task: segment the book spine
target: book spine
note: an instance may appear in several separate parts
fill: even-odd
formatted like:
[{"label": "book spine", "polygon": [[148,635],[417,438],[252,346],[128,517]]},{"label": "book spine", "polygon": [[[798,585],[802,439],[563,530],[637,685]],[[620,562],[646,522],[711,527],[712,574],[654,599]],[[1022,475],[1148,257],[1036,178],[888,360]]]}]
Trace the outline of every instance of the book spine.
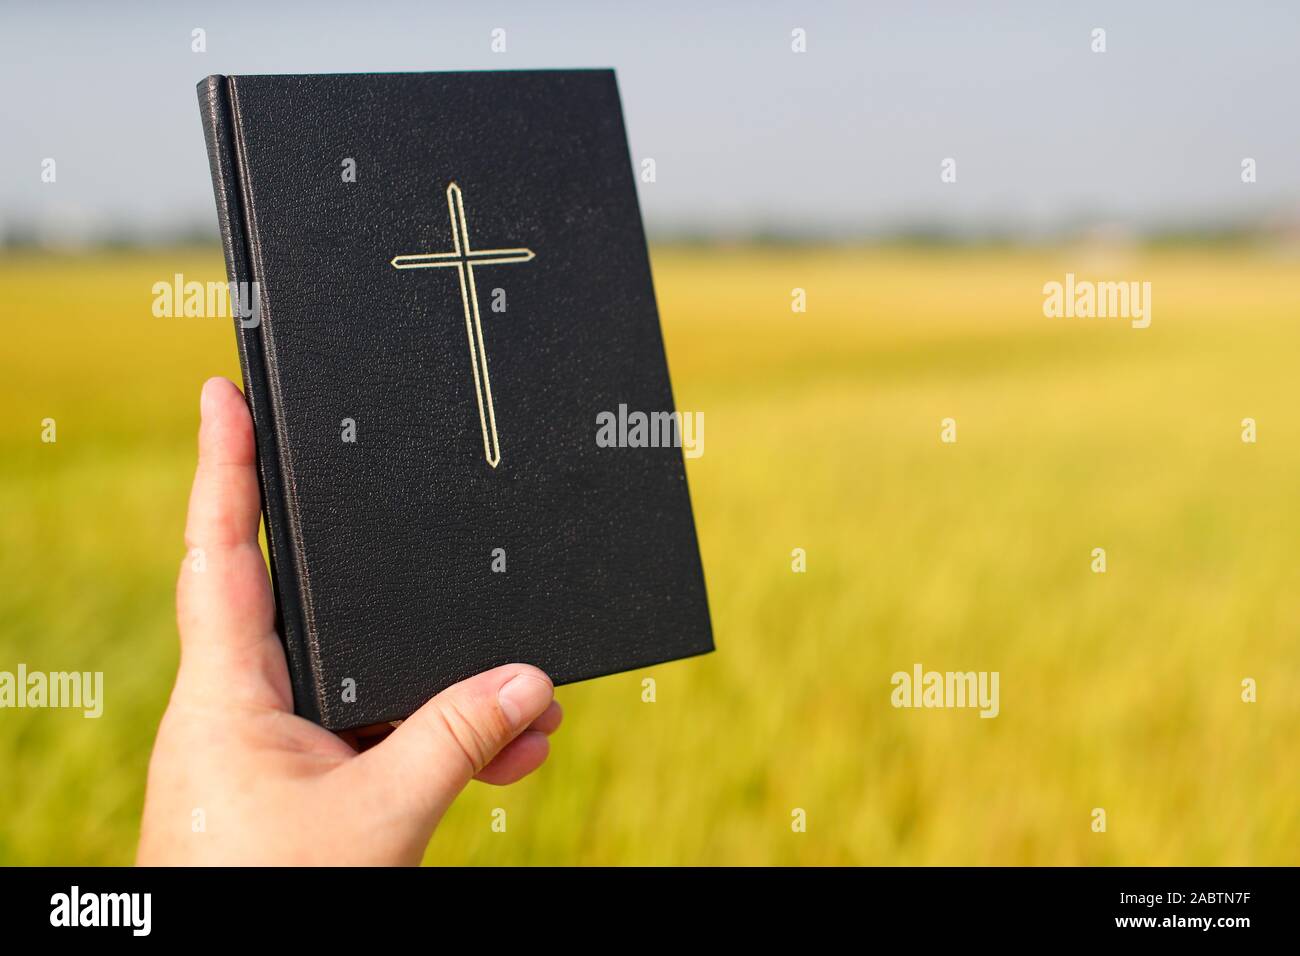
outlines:
[{"label": "book spine", "polygon": [[[238,297],[241,304],[255,304],[255,313],[248,317],[233,309],[244,391],[254,425],[258,470],[272,581],[276,599],[276,626],[284,645],[288,661],[296,713],[321,724],[323,715],[315,656],[307,625],[306,603],[300,587],[301,573],[293,545],[291,518],[287,505],[284,466],[278,445],[274,403],[264,337],[267,314],[265,296],[243,293]],[[261,288],[256,271],[237,143],[236,118],[233,107],[229,79],[215,74],[197,85],[228,278],[232,285],[232,305],[237,291]]]}]

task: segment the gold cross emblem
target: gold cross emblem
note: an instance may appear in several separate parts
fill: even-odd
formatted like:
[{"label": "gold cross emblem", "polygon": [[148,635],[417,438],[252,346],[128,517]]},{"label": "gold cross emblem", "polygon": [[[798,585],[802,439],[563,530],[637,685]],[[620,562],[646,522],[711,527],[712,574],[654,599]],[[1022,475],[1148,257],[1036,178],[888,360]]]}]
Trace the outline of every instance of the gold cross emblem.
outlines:
[{"label": "gold cross emblem", "polygon": [[395,269],[455,268],[458,273],[486,460],[491,467],[497,467],[501,458],[474,276],[474,267],[525,262],[534,259],[534,252],[525,248],[471,250],[461,190],[453,181],[447,188],[447,200],[453,236],[453,251],[446,252],[400,255],[393,258],[390,263]]}]

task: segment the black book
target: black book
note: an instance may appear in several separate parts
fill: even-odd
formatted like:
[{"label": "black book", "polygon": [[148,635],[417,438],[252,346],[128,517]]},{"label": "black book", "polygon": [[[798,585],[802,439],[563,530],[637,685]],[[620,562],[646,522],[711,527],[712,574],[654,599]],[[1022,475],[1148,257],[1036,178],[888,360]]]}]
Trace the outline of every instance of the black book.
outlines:
[{"label": "black book", "polygon": [[404,718],[442,688],[491,667],[516,660],[536,665],[561,684],[707,652],[714,647],[684,465],[682,428],[674,406],[616,82],[612,70],[210,77],[198,89],[233,300],[244,384],[255,427],[271,568],[298,713],[335,730]]}]

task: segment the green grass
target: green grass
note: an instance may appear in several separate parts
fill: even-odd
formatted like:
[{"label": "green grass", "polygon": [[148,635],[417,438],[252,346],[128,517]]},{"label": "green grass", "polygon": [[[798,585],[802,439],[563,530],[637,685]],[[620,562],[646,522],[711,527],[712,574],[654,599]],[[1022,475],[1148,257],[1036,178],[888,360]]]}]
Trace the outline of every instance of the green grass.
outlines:
[{"label": "green grass", "polygon": [[[706,454],[688,463],[719,653],[559,690],[568,717],[544,770],[509,790],[474,784],[445,820],[426,858],[438,863],[1296,864],[1300,839],[1300,573],[1295,544],[1300,523],[1300,262],[1266,251],[1171,250],[1098,260],[1095,251],[655,250],[654,263],[678,405],[706,417]],[[104,670],[106,713],[98,722],[67,711],[0,710],[0,863],[126,863],[132,859],[148,753],[177,662],[172,597],[193,456],[198,384],[211,373],[239,378],[228,320],[152,318],[150,285],[173,275],[221,279],[215,250],[0,258],[5,348],[0,364],[0,669]],[[1071,270],[1083,277],[1151,280],[1153,325],[1043,318],[1041,286]],[[937,670],[1000,670],[1001,716],[982,721],[972,711],[894,710],[889,676],[918,662]],[[790,313],[791,288],[808,289],[808,314]],[[1092,548],[1107,548],[1108,573],[1089,572]],[[1258,419],[1258,444],[1240,441],[1240,420]],[[1107,809],[1108,833],[1090,832],[1091,808]],[[939,442],[939,422],[957,419],[957,444]],[[807,549],[808,573],[790,573],[793,547]],[[41,419],[57,419],[58,443],[40,442]],[[1240,701],[1244,677],[1258,681],[1259,703]],[[644,677],[657,679],[657,703],[640,702]],[[790,831],[794,807],[808,812],[808,832]],[[494,807],[508,810],[507,832],[491,831]]]}]

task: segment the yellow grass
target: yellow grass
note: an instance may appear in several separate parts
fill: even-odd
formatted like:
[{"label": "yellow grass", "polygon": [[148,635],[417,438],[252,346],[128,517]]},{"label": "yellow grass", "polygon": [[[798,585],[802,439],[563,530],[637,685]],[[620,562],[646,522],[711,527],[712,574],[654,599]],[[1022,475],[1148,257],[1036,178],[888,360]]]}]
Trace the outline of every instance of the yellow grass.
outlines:
[{"label": "yellow grass", "polygon": [[[706,454],[688,465],[719,647],[717,655],[560,689],[568,717],[545,770],[507,791],[475,784],[448,816],[427,855],[433,863],[1297,864],[1300,851],[1300,263],[1271,252],[893,251],[656,249],[656,278],[679,408],[706,413]],[[209,374],[238,375],[229,320],[152,318],[150,286],[178,272],[202,280],[223,278],[215,250],[0,259],[4,349],[0,362],[0,669],[104,670],[107,702],[98,722],[67,711],[0,710],[0,863],[124,863],[132,860],[147,756],[176,664],[172,593],[192,461],[198,385]],[[1090,277],[1150,280],[1154,323],[1044,319],[1041,286],[1071,270]],[[890,675],[920,662],[928,669],[1000,671],[1001,714],[891,708]],[[791,288],[807,289],[808,313],[791,314]],[[940,443],[940,420],[956,419],[958,442]],[[807,574],[791,573],[791,549],[807,549]],[[1258,420],[1258,444],[1240,441],[1244,417]],[[1090,572],[1094,547],[1107,548],[1108,573]],[[43,418],[57,420],[57,444],[40,442]],[[641,702],[644,677],[657,679],[657,703]],[[1258,703],[1241,701],[1242,679],[1258,682]],[[1108,812],[1107,833],[1090,830],[1094,807]],[[791,832],[792,809],[807,811],[807,833]],[[506,833],[490,829],[495,807],[507,809]]]}]

